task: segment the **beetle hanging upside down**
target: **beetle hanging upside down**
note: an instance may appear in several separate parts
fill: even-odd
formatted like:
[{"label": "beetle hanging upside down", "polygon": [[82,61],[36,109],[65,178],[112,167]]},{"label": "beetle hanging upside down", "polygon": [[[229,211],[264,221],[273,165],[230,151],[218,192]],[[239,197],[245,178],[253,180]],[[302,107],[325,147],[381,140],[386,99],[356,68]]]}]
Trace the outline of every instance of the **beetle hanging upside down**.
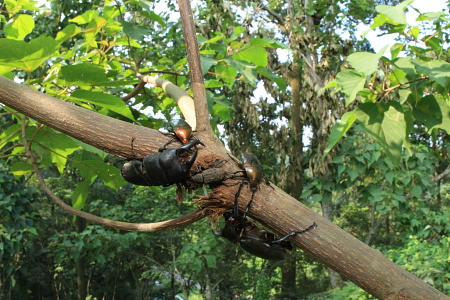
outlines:
[{"label": "beetle hanging upside down", "polygon": [[238,199],[243,185],[240,185],[234,200],[234,207],[232,211],[226,212],[223,215],[226,222],[224,228],[219,232],[215,232],[215,235],[224,237],[233,243],[237,244],[250,254],[269,260],[283,260],[292,250],[292,244],[286,240],[287,238],[295,235],[304,233],[316,227],[316,223],[314,223],[305,229],[297,231],[293,231],[279,239],[272,233],[266,231],[247,219],[246,214],[251,203],[250,201],[245,211],[242,215],[239,212],[238,203]]},{"label": "beetle hanging upside down", "polygon": [[260,183],[264,180],[267,185],[273,188],[268,180],[264,175],[264,171],[262,166],[258,159],[254,154],[250,153],[244,153],[241,155],[243,163],[238,162],[231,156],[230,156],[243,170],[234,173],[243,173],[248,182],[242,180],[241,185],[248,183],[252,194],[251,199],[247,207],[247,209],[244,213],[245,215],[253,200],[254,194],[258,189]]},{"label": "beetle hanging upside down", "polygon": [[[169,186],[176,183],[178,184],[185,183],[188,177],[189,171],[197,156],[198,150],[196,146],[200,144],[204,146],[204,144],[198,140],[194,140],[183,145],[175,149],[173,148],[162,148],[157,152],[143,158],[136,156],[137,159],[129,161],[122,166],[121,173],[125,180],[133,184],[147,186]],[[191,157],[182,157],[183,154],[189,152],[194,146],[195,148],[194,152]],[[134,137],[131,146],[134,152],[133,145]]]}]

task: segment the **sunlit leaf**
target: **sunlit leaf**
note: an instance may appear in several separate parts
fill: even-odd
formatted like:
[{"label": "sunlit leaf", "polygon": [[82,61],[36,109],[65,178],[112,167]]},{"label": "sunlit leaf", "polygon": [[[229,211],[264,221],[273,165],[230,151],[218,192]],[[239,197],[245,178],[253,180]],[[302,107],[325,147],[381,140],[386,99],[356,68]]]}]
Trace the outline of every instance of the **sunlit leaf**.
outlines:
[{"label": "sunlit leaf", "polygon": [[44,63],[49,58],[50,58],[59,47],[60,43],[49,37],[38,37],[29,42],[19,41],[8,39],[0,39],[0,64],[4,66],[8,66],[23,70],[30,72],[34,70]]},{"label": "sunlit leaf", "polygon": [[417,70],[425,75],[429,76],[430,80],[437,82],[445,88],[448,89],[450,88],[450,63],[444,62],[446,61],[437,60],[425,61],[417,59],[416,60],[412,60],[412,62],[416,67]]},{"label": "sunlit leaf", "polygon": [[5,31],[6,35],[9,39],[22,40],[29,34],[31,33],[35,26],[34,20],[31,15],[24,14],[20,14],[16,16],[15,15],[14,19],[6,24],[3,29]]},{"label": "sunlit leaf", "polygon": [[352,103],[355,99],[358,91],[362,90],[366,81],[365,77],[361,75],[361,74],[357,72],[352,70],[346,69],[338,74],[336,77],[336,81],[340,87],[340,90],[344,93],[345,97],[345,104],[348,105]]},{"label": "sunlit leaf", "polygon": [[238,60],[244,61],[252,63],[256,66],[260,66],[264,67],[267,66],[268,60],[268,55],[264,47],[258,46],[252,46],[237,52],[232,57],[233,59]]}]

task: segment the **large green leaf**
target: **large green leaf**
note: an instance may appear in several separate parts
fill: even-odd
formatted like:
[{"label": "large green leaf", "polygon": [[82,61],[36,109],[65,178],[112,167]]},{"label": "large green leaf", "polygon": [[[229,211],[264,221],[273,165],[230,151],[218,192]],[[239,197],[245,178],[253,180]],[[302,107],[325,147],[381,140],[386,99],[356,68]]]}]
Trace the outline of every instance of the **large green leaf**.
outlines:
[{"label": "large green leaf", "polygon": [[268,60],[268,55],[264,47],[258,46],[251,46],[238,52],[233,55],[232,56],[233,59],[238,60],[244,61],[252,63],[256,66],[260,66],[264,67],[267,66]]},{"label": "large green leaf", "polygon": [[95,85],[103,83],[108,81],[105,72],[104,68],[100,66],[85,62],[80,64],[70,65],[65,66],[61,67],[61,77],[65,80],[72,85],[78,85],[82,86],[87,85]]},{"label": "large green leaf", "polygon": [[75,188],[72,194],[72,207],[76,209],[81,210],[84,208],[88,194],[89,190],[90,181],[86,180],[79,182]]},{"label": "large green leaf", "polygon": [[366,80],[364,76],[357,72],[353,70],[346,69],[339,73],[336,77],[336,82],[338,85],[340,90],[344,93],[345,97],[345,104],[348,105],[352,103],[355,99],[358,92],[363,89]]},{"label": "large green leaf", "polygon": [[425,126],[430,130],[434,128],[441,128],[447,131],[447,133],[450,133],[450,111],[448,102],[442,97],[434,95],[429,95],[419,100],[418,104],[414,107],[413,112],[414,118],[424,123]]},{"label": "large green leaf", "polygon": [[202,74],[204,75],[209,71],[211,67],[217,64],[217,60],[214,59],[207,56],[201,55],[200,57],[202,69]]},{"label": "large green leaf", "polygon": [[401,157],[403,143],[406,137],[406,121],[400,104],[393,102],[387,103],[365,103],[360,105],[355,111],[355,116],[358,121],[366,132],[374,137],[386,150],[394,163],[399,164]]},{"label": "large green leaf", "polygon": [[28,42],[12,40],[10,39],[0,39],[0,64],[6,66],[12,67],[30,72],[36,69],[41,65],[59,49],[59,43],[50,37],[39,37]]},{"label": "large green leaf", "polygon": [[448,90],[450,87],[450,64],[444,61],[438,60],[425,61],[417,59],[416,60],[412,60],[412,62],[416,67],[417,70],[425,75],[429,76],[430,80],[434,81],[442,86]]},{"label": "large green leaf", "polygon": [[126,21],[122,21],[123,30],[125,34],[126,34],[133,39],[139,41],[143,41],[146,36],[150,36],[152,32],[147,26],[138,26],[132,23]]},{"label": "large green leaf", "polygon": [[97,176],[101,178],[106,185],[116,190],[120,187],[127,183],[120,174],[120,170],[114,166],[106,164],[100,159],[87,159],[89,160],[74,161],[73,166],[79,170],[83,178],[92,182]]},{"label": "large green leaf", "polygon": [[79,101],[83,102],[97,105],[105,108],[115,112],[130,119],[130,120],[135,121],[135,120],[129,108],[123,101],[116,97],[112,95],[99,92],[95,92],[84,90],[77,90],[70,95],[70,100],[75,101]]},{"label": "large green leaf", "polygon": [[51,162],[55,164],[61,175],[64,170],[67,161],[67,157],[75,151],[81,148],[72,138],[66,135],[56,131],[48,127],[45,127],[40,130],[37,133],[34,137],[34,141],[38,142],[49,150]]},{"label": "large green leaf", "polygon": [[4,27],[4,31],[5,31],[7,37],[11,39],[20,40],[24,39],[27,35],[31,33],[35,26],[35,24],[34,20],[31,15],[23,14],[18,14],[20,15],[15,16],[12,22],[8,22]]},{"label": "large green leaf", "polygon": [[368,76],[375,72],[378,68],[379,60],[386,50],[388,46],[384,46],[378,53],[360,52],[353,53],[346,58],[350,64],[356,71],[364,74]]},{"label": "large green leaf", "polygon": [[257,87],[256,81],[257,77],[256,67],[244,61],[237,60],[226,58],[228,59],[224,59],[224,60],[243,76],[248,84],[255,88]]}]

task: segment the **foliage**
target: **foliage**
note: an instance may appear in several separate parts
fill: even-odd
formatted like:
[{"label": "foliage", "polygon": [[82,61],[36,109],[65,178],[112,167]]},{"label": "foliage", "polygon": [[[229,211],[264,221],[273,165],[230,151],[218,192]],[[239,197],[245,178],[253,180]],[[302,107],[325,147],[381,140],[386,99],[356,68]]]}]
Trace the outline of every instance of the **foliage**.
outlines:
[{"label": "foliage", "polygon": [[36,228],[35,222],[40,222],[40,217],[39,213],[40,209],[37,199],[38,194],[35,188],[27,186],[25,182],[15,179],[6,166],[4,161],[0,160],[0,238],[0,259],[2,267],[0,274],[0,290],[2,294],[8,294],[16,285],[17,272],[26,276],[28,272],[27,268],[23,266],[24,262],[39,254],[39,250],[34,246],[33,239],[41,233]]},{"label": "foliage", "polygon": [[[450,26],[448,16],[443,12],[421,13],[417,20],[421,23],[417,26],[411,26],[407,23],[404,10],[414,0],[402,1],[398,6],[381,5],[376,7],[379,13],[372,23],[371,30],[381,27],[387,28],[383,33],[396,34],[402,39],[389,49],[390,58],[384,55],[387,49],[383,48],[378,53],[360,52],[353,53],[348,56],[347,60],[351,68],[342,70],[328,86],[343,94],[347,106],[356,101],[361,103],[356,109],[346,113],[334,127],[325,154],[329,151],[347,131],[356,120],[363,131],[371,135],[386,149],[394,164],[399,164],[403,147],[409,147],[408,137],[413,129],[413,125],[422,126],[433,135],[438,135],[440,130],[450,131],[449,107],[450,67],[448,53],[443,45],[449,42],[448,36],[443,34],[443,29]],[[421,46],[415,46],[411,41],[417,42],[422,41]]]}]

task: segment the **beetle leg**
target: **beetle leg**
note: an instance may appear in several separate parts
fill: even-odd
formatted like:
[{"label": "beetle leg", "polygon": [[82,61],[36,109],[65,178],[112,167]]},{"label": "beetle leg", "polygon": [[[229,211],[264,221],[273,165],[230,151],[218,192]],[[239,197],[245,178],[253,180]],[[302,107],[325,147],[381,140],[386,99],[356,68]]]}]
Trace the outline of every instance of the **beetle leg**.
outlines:
[{"label": "beetle leg", "polygon": [[244,212],[243,217],[245,218],[248,212],[253,201],[254,195],[256,191],[254,190],[252,190],[252,194],[251,199],[247,205],[247,206]]},{"label": "beetle leg", "polygon": [[[243,186],[245,182],[242,182],[239,187],[238,190],[235,195],[234,203],[234,207],[233,211],[235,216],[239,216],[239,212],[238,199]],[[244,216],[245,218],[245,213]]]},{"label": "beetle leg", "polygon": [[175,140],[175,137],[172,137],[172,139],[164,145],[164,146],[159,149],[159,152],[164,152],[162,151],[166,150],[166,148],[169,144]]},{"label": "beetle leg", "polygon": [[279,239],[272,242],[271,244],[278,243],[282,242],[283,241],[289,237],[293,236],[297,234],[301,234],[306,232],[312,229],[317,227],[317,225],[314,221],[314,223],[305,229],[297,231],[293,231],[289,233],[283,237]]},{"label": "beetle leg", "polygon": [[143,159],[142,157],[138,156],[134,149],[134,143],[135,137],[132,137],[131,142],[131,150],[132,150],[134,154],[137,159],[142,161]]}]

